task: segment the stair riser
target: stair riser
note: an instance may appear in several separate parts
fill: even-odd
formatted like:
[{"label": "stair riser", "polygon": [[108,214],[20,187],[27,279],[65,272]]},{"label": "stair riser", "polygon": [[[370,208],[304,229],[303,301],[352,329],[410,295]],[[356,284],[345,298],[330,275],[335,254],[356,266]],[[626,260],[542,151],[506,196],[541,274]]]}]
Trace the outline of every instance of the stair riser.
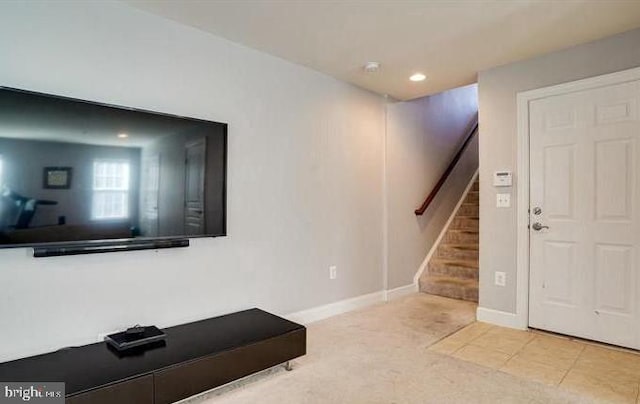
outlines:
[{"label": "stair riser", "polygon": [[465,287],[449,284],[433,284],[427,281],[421,282],[420,285],[420,291],[427,293],[455,299],[477,302],[478,300],[478,288]]},{"label": "stair riser", "polygon": [[479,254],[478,250],[464,250],[460,249],[448,248],[442,246],[437,249],[437,257],[448,259],[477,260],[479,259]]},{"label": "stair riser", "polygon": [[451,229],[462,230],[470,230],[479,231],[479,220],[475,219],[471,219],[462,217],[455,217],[451,224]]},{"label": "stair riser", "polygon": [[471,243],[479,243],[479,234],[476,232],[469,233],[465,232],[452,232],[450,231],[445,234],[444,241],[446,243],[458,243],[462,244]]},{"label": "stair riser", "polygon": [[428,267],[428,274],[431,274],[441,276],[448,276],[453,278],[464,279],[479,279],[479,272],[477,268],[473,268],[457,266],[453,265],[446,265],[438,263],[430,263]]},{"label": "stair riser", "polygon": [[469,192],[466,197],[464,203],[472,203],[476,204],[479,203],[479,192]]},{"label": "stair riser", "polygon": [[478,217],[479,215],[479,206],[474,204],[462,204],[459,209],[457,213],[457,216],[473,216]]}]

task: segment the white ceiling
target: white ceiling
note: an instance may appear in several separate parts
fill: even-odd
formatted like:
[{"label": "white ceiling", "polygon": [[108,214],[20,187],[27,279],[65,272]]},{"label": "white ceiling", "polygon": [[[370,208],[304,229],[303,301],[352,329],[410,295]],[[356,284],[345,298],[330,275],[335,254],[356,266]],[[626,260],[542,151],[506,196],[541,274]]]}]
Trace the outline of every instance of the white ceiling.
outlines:
[{"label": "white ceiling", "polygon": [[[402,100],[407,100],[475,82],[477,73],[488,68],[524,59],[629,30],[640,26],[640,0],[492,0],[412,0],[239,0],[124,0],[130,5],[309,67],[364,88]],[[379,61],[383,66],[377,74],[366,74],[361,67],[368,61]],[[409,82],[408,77],[418,71],[425,73],[428,79],[420,83]]]}]

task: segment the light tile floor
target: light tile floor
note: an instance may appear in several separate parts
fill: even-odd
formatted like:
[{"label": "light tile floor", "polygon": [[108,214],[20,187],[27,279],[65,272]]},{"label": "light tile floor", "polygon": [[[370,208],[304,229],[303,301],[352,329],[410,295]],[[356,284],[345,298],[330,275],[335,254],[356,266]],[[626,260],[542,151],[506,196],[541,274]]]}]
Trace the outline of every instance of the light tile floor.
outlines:
[{"label": "light tile floor", "polygon": [[625,403],[640,404],[640,355],[634,351],[628,351],[571,338],[534,331],[522,331],[499,327],[479,322],[475,322],[429,347],[428,351],[436,352],[460,359],[526,379],[552,386],[557,386],[587,396],[598,402]]}]

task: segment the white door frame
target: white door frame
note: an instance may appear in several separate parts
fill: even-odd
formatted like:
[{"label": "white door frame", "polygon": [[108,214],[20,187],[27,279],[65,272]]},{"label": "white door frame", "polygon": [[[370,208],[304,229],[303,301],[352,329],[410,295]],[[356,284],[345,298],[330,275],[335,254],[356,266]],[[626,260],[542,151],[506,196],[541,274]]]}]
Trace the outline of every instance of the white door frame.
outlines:
[{"label": "white door frame", "polygon": [[530,245],[529,216],[530,164],[529,103],[534,100],[543,98],[617,84],[631,81],[640,80],[640,67],[561,84],[517,93],[517,169],[518,177],[516,182],[517,194],[517,260],[516,309],[515,328],[526,329],[529,325],[529,275],[530,271],[529,252]]}]

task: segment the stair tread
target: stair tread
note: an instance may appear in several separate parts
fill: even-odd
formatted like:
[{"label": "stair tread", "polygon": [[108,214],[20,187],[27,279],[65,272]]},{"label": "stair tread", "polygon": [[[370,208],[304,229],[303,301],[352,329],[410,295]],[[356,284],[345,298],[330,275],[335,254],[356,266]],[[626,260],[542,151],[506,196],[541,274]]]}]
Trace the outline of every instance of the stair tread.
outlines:
[{"label": "stair tread", "polygon": [[479,233],[480,232],[476,229],[458,229],[452,228],[454,229],[450,229],[446,232],[461,234],[474,235],[478,235]]},{"label": "stair tread", "polygon": [[427,281],[433,284],[451,284],[467,288],[471,287],[472,288],[478,288],[478,279],[465,279],[452,277],[444,275],[435,275],[431,274],[427,276]]},{"label": "stair tread", "polygon": [[472,268],[476,269],[479,268],[479,264],[477,260],[456,259],[448,258],[440,258],[436,257],[431,260],[430,263],[447,265],[465,267]]},{"label": "stair tread", "polygon": [[443,248],[452,249],[467,250],[474,251],[478,251],[479,247],[477,243],[442,243],[438,246]]}]

